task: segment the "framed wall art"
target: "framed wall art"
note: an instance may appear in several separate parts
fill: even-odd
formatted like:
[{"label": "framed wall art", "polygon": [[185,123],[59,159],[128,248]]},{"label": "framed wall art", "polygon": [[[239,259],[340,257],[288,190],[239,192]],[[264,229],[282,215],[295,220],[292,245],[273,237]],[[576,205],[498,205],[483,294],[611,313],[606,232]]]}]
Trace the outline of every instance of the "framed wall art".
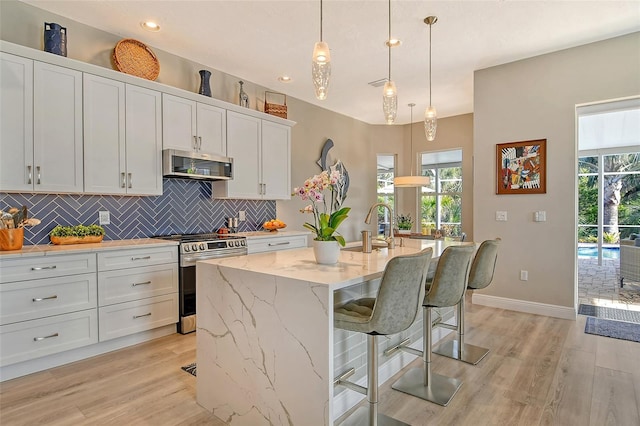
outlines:
[{"label": "framed wall art", "polygon": [[537,194],[546,193],[546,139],[496,144],[497,187],[496,194]]}]

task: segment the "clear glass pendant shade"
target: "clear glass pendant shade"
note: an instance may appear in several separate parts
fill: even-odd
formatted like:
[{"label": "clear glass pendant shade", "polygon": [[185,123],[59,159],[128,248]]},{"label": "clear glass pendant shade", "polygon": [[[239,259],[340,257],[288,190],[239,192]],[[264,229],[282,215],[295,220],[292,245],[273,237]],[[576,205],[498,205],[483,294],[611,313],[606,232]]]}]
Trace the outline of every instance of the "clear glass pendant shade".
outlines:
[{"label": "clear glass pendant shade", "polygon": [[331,72],[330,57],[330,52],[328,44],[325,42],[320,41],[315,43],[312,61],[312,78],[315,90],[316,99],[322,100],[326,99]]},{"label": "clear glass pendant shade", "polygon": [[387,124],[393,124],[395,121],[397,113],[397,92],[395,84],[392,80],[385,83],[383,91],[383,110],[385,118]]},{"label": "clear glass pendant shade", "polygon": [[436,110],[433,106],[429,106],[425,112],[424,125],[427,141],[434,141],[436,136],[437,124],[437,115]]}]

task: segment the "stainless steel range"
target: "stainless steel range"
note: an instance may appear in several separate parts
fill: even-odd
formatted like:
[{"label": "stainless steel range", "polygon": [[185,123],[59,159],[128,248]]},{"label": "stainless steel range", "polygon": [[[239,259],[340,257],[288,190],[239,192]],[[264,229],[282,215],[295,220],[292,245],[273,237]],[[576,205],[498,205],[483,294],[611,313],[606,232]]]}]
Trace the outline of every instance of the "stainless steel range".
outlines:
[{"label": "stainless steel range", "polygon": [[232,234],[206,233],[202,234],[172,235],[155,237],[180,242],[179,247],[179,315],[178,332],[185,334],[195,331],[196,327],[196,261],[242,255],[247,255],[247,245],[245,237]]}]

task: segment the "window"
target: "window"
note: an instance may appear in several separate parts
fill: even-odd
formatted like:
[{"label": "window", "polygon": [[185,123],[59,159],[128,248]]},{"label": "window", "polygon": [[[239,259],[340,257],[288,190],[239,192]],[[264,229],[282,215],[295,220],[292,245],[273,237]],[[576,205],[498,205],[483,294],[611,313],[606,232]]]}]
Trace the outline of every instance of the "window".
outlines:
[{"label": "window", "polygon": [[461,212],[462,208],[462,150],[453,150],[421,154],[421,175],[431,177],[431,184],[427,187],[423,187],[421,192],[420,209],[421,225],[426,225],[434,228],[443,230],[445,236],[461,236],[462,230]]},{"label": "window", "polygon": [[[377,156],[377,202],[388,204],[395,212],[395,189],[393,184],[393,180],[395,175],[395,155],[385,155],[381,154]],[[378,234],[384,234],[385,229],[390,229],[392,219],[389,215],[388,210],[382,207],[378,207]]]}]

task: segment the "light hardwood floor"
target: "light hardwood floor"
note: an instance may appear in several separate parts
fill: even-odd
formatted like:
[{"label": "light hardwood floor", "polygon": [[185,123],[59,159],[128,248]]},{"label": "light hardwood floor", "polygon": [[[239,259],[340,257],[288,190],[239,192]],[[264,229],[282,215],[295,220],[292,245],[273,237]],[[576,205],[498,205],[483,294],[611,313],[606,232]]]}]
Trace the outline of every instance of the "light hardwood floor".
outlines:
[{"label": "light hardwood floor", "polygon": [[[466,342],[491,347],[491,351],[477,367],[434,355],[434,372],[462,378],[464,384],[449,406],[441,407],[390,389],[390,385],[400,373],[381,387],[379,411],[412,425],[624,425],[640,425],[640,343],[584,334],[585,317],[579,316],[575,322],[468,304]],[[225,425],[195,403],[195,378],[179,368],[195,360],[195,333],[185,336],[176,334],[150,342],[10,381],[0,384],[0,422],[3,426],[47,424],[60,425]],[[421,364],[417,359],[410,367]]]}]

